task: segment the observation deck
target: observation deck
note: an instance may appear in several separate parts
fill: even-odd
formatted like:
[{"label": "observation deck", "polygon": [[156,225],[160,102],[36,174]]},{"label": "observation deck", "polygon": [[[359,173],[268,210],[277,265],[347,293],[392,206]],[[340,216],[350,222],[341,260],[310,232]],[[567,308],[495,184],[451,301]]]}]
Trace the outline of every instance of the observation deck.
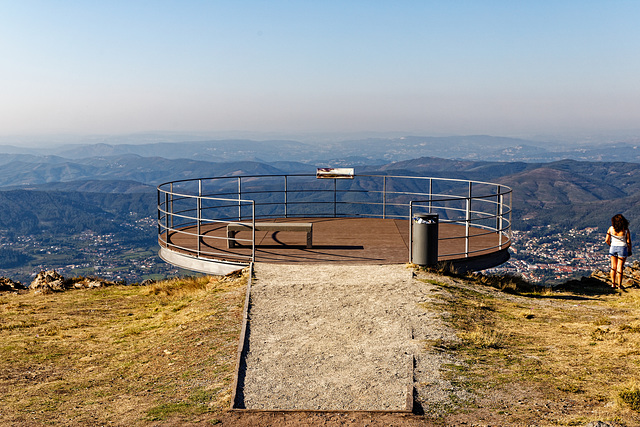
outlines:
[{"label": "observation deck", "polygon": [[[438,263],[450,263],[457,271],[477,271],[498,265],[509,259],[508,249],[511,243],[511,220],[512,190],[504,185],[475,181],[413,176],[353,175],[349,179],[329,178],[319,179],[313,174],[292,174],[204,178],[168,182],[158,186],[158,237],[161,259],[181,268],[211,274],[226,274],[256,262],[285,263],[354,263],[387,264],[411,262],[413,216],[421,214],[438,214]],[[313,244],[307,248],[305,235],[292,231],[259,231],[255,224],[266,223],[311,223],[313,227]],[[236,245],[229,245],[227,227],[237,223],[248,224],[246,231],[240,231],[235,237]]]}]

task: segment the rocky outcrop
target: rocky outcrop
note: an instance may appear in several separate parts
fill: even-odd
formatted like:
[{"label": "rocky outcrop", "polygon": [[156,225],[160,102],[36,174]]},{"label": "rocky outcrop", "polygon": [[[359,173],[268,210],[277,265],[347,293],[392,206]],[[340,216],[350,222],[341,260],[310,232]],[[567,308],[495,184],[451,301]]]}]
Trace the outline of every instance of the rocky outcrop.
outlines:
[{"label": "rocky outcrop", "polygon": [[45,294],[63,291],[68,288],[64,278],[54,270],[40,272],[32,282],[29,288],[32,292]]},{"label": "rocky outcrop", "polygon": [[26,290],[27,288],[19,282],[15,282],[8,278],[4,277],[0,277],[0,293],[5,292],[11,292],[15,293]]},{"label": "rocky outcrop", "polygon": [[640,261],[634,261],[631,265],[625,268],[624,274],[629,282],[629,286],[640,287]]},{"label": "rocky outcrop", "polygon": [[83,277],[68,280],[55,271],[53,270],[40,272],[33,281],[29,288],[34,294],[45,294],[65,291],[71,289],[82,289],[99,288],[116,284],[114,283],[103,279],[95,278],[87,278]]}]

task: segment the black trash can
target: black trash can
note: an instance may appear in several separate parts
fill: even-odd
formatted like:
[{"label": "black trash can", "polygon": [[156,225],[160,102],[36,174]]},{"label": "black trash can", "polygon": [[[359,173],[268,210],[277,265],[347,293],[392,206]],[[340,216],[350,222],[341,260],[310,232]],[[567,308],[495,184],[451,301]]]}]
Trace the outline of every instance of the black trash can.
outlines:
[{"label": "black trash can", "polygon": [[413,218],[412,231],[412,263],[422,266],[433,266],[437,264],[438,258],[438,214],[415,214]]}]

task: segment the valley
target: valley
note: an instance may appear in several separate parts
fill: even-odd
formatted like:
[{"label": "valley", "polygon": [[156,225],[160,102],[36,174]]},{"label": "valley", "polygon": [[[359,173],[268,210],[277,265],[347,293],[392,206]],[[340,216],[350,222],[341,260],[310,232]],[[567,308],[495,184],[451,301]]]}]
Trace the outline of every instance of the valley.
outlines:
[{"label": "valley", "polygon": [[609,265],[608,248],[603,241],[603,234],[595,227],[578,230],[570,229],[563,233],[546,233],[549,227],[539,227],[531,231],[513,230],[513,242],[510,249],[511,259],[498,267],[486,271],[489,275],[494,273],[518,275],[533,283],[542,284],[549,286],[565,282],[570,279],[574,279],[589,275],[596,270],[608,271]]},{"label": "valley", "polygon": [[[28,284],[32,276],[44,269],[56,269],[65,275],[98,275],[107,279],[135,283],[146,279],[187,273],[173,268],[158,258],[156,236],[156,186],[163,182],[197,177],[310,173],[328,164],[317,156],[328,147],[315,147],[304,160],[299,151],[307,145],[290,141],[280,146],[275,142],[236,143],[235,156],[244,160],[222,161],[232,157],[233,141],[110,146],[103,144],[61,148],[46,153],[9,151],[1,156],[0,187],[0,274]],[[470,159],[487,153],[479,143],[485,143],[493,149],[515,141],[497,138],[493,140],[477,137],[451,142],[449,157],[419,157],[402,160],[404,150],[419,147],[443,154],[442,139],[407,138],[388,148],[388,163],[380,160],[381,141],[373,142],[368,153],[361,145],[361,152],[380,159],[364,165],[367,158],[354,158],[356,143],[333,144],[336,166],[353,165],[359,174],[414,175],[494,182],[510,186],[513,190],[512,230],[514,235],[511,260],[497,271],[517,273],[535,282],[549,283],[589,273],[607,262],[602,236],[613,213],[621,212],[630,220],[632,233],[637,236],[640,213],[636,207],[640,201],[640,164],[629,161],[590,161],[566,159],[548,162],[526,162],[514,154],[523,151],[511,146],[512,161]],[[461,146],[478,155],[455,158]],[[179,153],[184,158],[165,158],[157,155]],[[291,150],[291,157],[286,157],[282,150]]]},{"label": "valley", "polygon": [[[160,260],[157,254],[158,248],[155,239],[155,224],[153,219],[149,217],[128,224],[133,232],[126,235],[115,233],[99,234],[89,230],[67,235],[43,233],[19,235],[5,231],[0,232],[0,268],[4,276],[28,286],[40,271],[54,270],[66,277],[93,276],[116,282],[130,284],[139,283],[147,279],[157,280],[163,278],[192,274],[177,268]],[[12,256],[15,252],[23,255],[22,262],[13,262]],[[133,234],[137,234],[138,239],[129,239]]]}]

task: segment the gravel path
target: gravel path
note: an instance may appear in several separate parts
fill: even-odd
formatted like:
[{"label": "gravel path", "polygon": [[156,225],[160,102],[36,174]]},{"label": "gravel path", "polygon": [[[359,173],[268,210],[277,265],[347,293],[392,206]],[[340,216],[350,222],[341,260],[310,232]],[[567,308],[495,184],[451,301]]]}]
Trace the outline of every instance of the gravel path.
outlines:
[{"label": "gravel path", "polygon": [[425,340],[452,339],[452,332],[443,325],[439,316],[420,305],[437,297],[438,288],[412,278],[411,270],[402,265],[290,265],[257,263],[252,290],[249,317],[249,342],[243,388],[244,405],[248,409],[376,410],[402,410],[406,408],[407,396],[415,386],[422,405],[446,401],[451,386],[440,377],[440,367],[445,356],[426,353]]}]

